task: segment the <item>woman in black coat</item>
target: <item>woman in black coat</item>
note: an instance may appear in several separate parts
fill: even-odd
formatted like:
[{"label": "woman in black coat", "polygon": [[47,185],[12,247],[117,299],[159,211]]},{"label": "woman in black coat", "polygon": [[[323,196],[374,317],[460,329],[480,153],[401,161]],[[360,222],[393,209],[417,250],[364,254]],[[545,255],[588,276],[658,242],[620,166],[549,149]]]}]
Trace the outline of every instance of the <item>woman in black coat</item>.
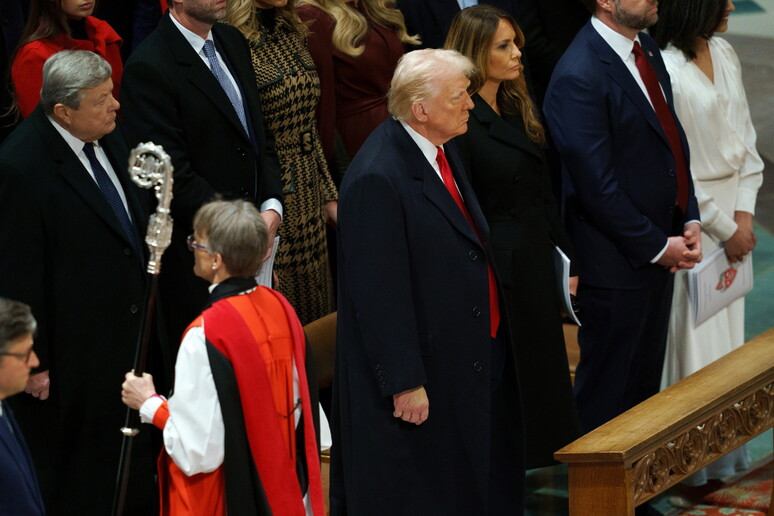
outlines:
[{"label": "woman in black coat", "polygon": [[553,453],[579,436],[579,427],[573,398],[561,323],[560,306],[554,263],[554,246],[558,245],[568,256],[572,256],[569,241],[562,225],[553,195],[543,148],[544,131],[528,93],[520,60],[524,39],[522,31],[509,14],[488,5],[479,5],[460,11],[452,23],[445,45],[469,57],[477,66],[477,75],[471,78],[469,90],[475,105],[470,115],[467,133],[456,138],[468,174],[490,228],[495,261],[501,276],[517,355],[526,433],[526,462],[529,469],[553,464]]}]

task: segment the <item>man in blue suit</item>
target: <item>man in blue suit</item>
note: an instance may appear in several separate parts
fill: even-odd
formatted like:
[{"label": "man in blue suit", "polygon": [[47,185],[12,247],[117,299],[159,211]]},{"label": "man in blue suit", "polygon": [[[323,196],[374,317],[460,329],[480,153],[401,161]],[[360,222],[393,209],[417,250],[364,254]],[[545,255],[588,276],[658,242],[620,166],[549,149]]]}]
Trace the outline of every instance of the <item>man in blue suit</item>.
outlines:
[{"label": "man in blue suit", "polygon": [[580,274],[578,298],[584,312],[579,337],[581,360],[576,373],[575,394],[583,428],[590,431],[659,391],[673,284],[673,272],[681,268],[691,268],[701,257],[699,214],[688,166],[688,145],[674,111],[669,78],[655,42],[641,31],[655,23],[658,17],[656,0],[589,0],[593,18],[582,28],[555,69],[544,104],[545,117],[563,161],[563,198],[567,228],[576,250]]},{"label": "man in blue suit", "polygon": [[336,365],[333,390],[333,442],[331,474],[331,515],[517,515],[523,512],[523,451],[519,395],[516,381],[515,358],[495,279],[488,227],[450,139],[467,131],[468,111],[474,106],[466,92],[473,63],[453,50],[425,50],[406,53],[396,68],[389,95],[390,117],[370,135],[352,162],[342,182],[338,231],[339,267],[339,302]]},{"label": "man in blue suit", "polygon": [[33,335],[36,329],[36,322],[28,305],[0,297],[0,516],[41,516],[45,514],[44,506],[30,453],[12,412],[5,399],[24,390],[31,370],[39,365],[39,361],[33,349]]}]

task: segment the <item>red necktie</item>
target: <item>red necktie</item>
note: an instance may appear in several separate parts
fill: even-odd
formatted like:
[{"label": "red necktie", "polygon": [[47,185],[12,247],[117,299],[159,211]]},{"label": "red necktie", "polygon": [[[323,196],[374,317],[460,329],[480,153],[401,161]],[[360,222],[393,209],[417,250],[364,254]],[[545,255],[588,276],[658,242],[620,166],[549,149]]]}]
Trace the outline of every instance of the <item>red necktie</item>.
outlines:
[{"label": "red necktie", "polygon": [[677,204],[685,214],[689,196],[689,184],[687,164],[676,123],[668,107],[660,86],[656,73],[646,56],[639,43],[635,41],[633,51],[635,58],[635,63],[645,86],[658,119],[668,141],[676,163],[677,195]]},{"label": "red necktie", "polygon": [[[440,147],[437,147],[438,151],[436,159],[441,173],[442,179],[448,191],[464,215],[470,225],[480,240],[480,236],[466,206],[463,201],[455,183],[451,169],[443,151]],[[491,265],[492,264],[488,264],[489,299],[490,303],[490,327],[491,337],[495,338],[499,327],[500,317],[497,290],[495,279]]]}]

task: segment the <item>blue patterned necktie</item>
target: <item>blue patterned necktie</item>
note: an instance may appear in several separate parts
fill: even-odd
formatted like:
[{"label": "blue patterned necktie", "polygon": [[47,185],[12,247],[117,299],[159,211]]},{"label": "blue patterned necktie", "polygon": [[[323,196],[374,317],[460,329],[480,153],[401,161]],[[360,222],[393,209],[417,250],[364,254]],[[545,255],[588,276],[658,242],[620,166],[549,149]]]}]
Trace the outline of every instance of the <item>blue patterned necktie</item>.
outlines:
[{"label": "blue patterned necktie", "polygon": [[243,104],[242,103],[233,84],[221,67],[218,60],[213,40],[205,40],[204,52],[210,62],[211,70],[217,80],[226,94],[234,109],[247,135],[249,133],[247,126]]},{"label": "blue patterned necktie", "polygon": [[83,150],[91,165],[92,171],[102,193],[118,219],[123,230],[137,252],[139,252],[139,242],[136,231],[130,220],[127,212],[116,187],[99,161],[96,156],[93,143],[85,143]]}]

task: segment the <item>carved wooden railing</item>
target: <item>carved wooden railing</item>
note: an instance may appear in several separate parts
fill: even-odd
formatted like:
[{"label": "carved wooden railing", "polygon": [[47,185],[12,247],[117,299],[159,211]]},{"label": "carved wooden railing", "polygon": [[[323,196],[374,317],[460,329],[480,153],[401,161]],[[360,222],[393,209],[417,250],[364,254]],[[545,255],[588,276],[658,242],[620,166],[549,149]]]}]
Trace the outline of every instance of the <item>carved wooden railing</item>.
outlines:
[{"label": "carved wooden railing", "polygon": [[[732,352],[589,433],[554,454],[557,460],[568,464],[570,508],[570,516],[628,516],[634,514],[634,508],[667,489],[726,453],[738,447],[774,425],[774,328]],[[774,515],[774,503],[768,514]]]}]

